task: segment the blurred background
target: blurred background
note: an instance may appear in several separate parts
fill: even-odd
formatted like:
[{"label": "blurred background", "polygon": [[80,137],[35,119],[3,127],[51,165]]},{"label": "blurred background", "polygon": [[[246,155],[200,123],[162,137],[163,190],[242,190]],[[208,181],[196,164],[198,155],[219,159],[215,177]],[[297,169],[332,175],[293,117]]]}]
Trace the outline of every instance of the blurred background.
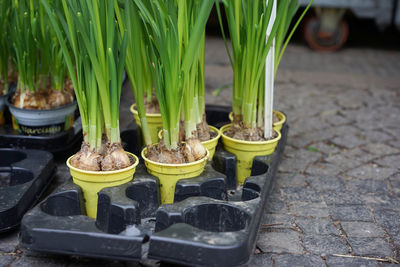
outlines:
[{"label": "blurred background", "polygon": [[[394,49],[399,48],[400,42],[400,0],[315,0],[312,7],[308,14],[303,20],[295,35],[292,43],[298,44],[302,43],[307,45],[315,51],[326,52],[333,52],[342,48],[355,47],[372,47],[390,49]],[[215,7],[208,23],[207,34],[215,36],[220,36],[220,31]],[[302,12],[310,0],[299,0],[301,7],[298,12],[299,16]]]}]

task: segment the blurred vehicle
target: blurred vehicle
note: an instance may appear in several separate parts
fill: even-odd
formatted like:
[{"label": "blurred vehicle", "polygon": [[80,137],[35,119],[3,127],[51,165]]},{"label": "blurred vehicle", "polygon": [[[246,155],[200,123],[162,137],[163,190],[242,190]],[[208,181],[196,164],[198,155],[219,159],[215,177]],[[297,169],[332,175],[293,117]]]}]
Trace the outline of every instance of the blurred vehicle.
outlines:
[{"label": "blurred vehicle", "polygon": [[[357,18],[366,19],[373,19],[381,31],[394,24],[400,31],[400,0],[314,0],[313,7],[314,12],[310,12],[310,15],[304,21],[303,35],[308,45],[313,49],[319,51],[332,52],[341,48],[347,41],[349,34],[349,26],[346,20],[346,15],[350,13]],[[301,6],[306,6],[310,0],[299,0]]]}]

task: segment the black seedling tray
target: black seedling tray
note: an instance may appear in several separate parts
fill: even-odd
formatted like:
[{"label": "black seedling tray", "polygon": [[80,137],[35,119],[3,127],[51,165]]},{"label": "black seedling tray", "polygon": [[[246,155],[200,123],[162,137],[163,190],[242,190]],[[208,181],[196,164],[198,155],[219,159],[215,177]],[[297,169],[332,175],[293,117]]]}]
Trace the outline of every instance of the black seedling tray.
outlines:
[{"label": "black seedling tray", "polygon": [[26,211],[33,207],[39,199],[42,194],[50,183],[54,175],[55,167],[52,154],[44,151],[32,150],[0,149],[0,232],[8,231],[19,225],[22,218]]},{"label": "black seedling tray", "polygon": [[[241,187],[236,187],[235,172],[235,156],[223,150],[221,145],[217,150],[212,163],[208,163],[203,173],[198,177],[191,179],[183,179],[177,183],[175,191],[175,204],[159,206],[158,178],[148,174],[143,164],[139,164],[133,180],[124,185],[103,189],[99,194],[97,221],[86,216],[83,194],[80,187],[70,181],[60,187],[52,194],[23,217],[20,238],[22,245],[28,249],[45,252],[76,255],[99,258],[140,261],[145,260],[157,260],[194,266],[235,266],[247,263],[254,249],[256,238],[265,204],[272,187],[279,162],[285,146],[287,136],[288,126],[284,125],[281,139],[274,154],[270,156],[256,157],[253,163],[252,174]],[[220,115],[224,119],[228,111],[208,110],[208,114]],[[125,141],[128,147],[134,147],[135,137]],[[216,126],[218,121],[208,120]]]},{"label": "black seedling tray", "polygon": [[4,125],[0,127],[0,147],[5,148],[15,148],[38,149],[48,151],[53,153],[56,155],[62,155],[66,154],[71,155],[78,151],[80,146],[82,142],[82,129],[81,124],[79,116],[75,121],[73,126],[70,130],[53,135],[43,136],[33,136],[23,135],[14,130],[12,126],[10,121]]}]

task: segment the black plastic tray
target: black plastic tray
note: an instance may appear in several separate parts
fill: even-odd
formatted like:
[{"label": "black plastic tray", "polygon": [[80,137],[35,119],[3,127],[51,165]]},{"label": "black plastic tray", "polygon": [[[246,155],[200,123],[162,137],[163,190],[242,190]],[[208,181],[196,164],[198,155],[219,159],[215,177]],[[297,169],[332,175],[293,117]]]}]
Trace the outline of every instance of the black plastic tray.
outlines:
[{"label": "black plastic tray", "polygon": [[22,218],[26,211],[33,207],[52,180],[55,170],[55,166],[52,154],[44,151],[30,150],[0,149],[0,232],[8,231],[19,225]]},{"label": "black plastic tray", "polygon": [[[53,253],[70,254],[90,257],[138,261],[145,260],[155,260],[195,266],[235,266],[247,263],[254,249],[257,234],[265,203],[271,189],[277,168],[286,142],[288,126],[284,125],[281,139],[274,154],[266,157],[256,157],[253,163],[252,176],[247,179],[242,187],[237,187],[235,179],[235,156],[218,147],[212,163],[208,163],[204,172],[197,178],[180,180],[177,184],[175,192],[175,204],[159,206],[158,178],[148,174],[142,164],[138,165],[133,181],[123,185],[104,189],[99,194],[97,221],[86,216],[83,195],[81,189],[70,181],[60,187],[52,194],[23,217],[20,237],[22,245],[28,249]],[[207,114],[218,113],[223,118],[227,117],[228,111],[209,110]],[[215,125],[219,122],[210,120]]]},{"label": "black plastic tray", "polygon": [[5,148],[14,148],[37,149],[48,151],[53,153],[57,155],[65,154],[66,152],[70,155],[79,150],[79,148],[82,142],[82,129],[81,124],[79,116],[75,121],[73,126],[70,130],[53,135],[45,136],[33,136],[23,135],[19,133],[13,129],[10,123],[0,126],[0,147]]}]

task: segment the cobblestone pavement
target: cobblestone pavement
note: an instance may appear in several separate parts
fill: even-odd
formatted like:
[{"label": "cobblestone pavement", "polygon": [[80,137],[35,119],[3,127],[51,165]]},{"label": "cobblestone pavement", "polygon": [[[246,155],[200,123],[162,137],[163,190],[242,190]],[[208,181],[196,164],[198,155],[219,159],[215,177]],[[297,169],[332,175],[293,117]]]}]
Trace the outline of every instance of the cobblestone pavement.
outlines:
[{"label": "cobblestone pavement", "polygon": [[[289,46],[285,55],[277,78],[275,100],[276,108],[287,113],[290,130],[284,158],[280,165],[276,183],[265,210],[255,252],[249,266],[381,266],[400,259],[400,59],[400,52],[351,48],[334,54],[319,54],[311,51],[304,46]],[[48,255],[25,251],[18,244],[18,230],[0,236],[0,266],[136,266],[136,263],[113,262],[65,256]],[[212,95],[216,88],[231,84],[232,74],[221,39],[209,38],[207,42],[206,69],[207,103],[230,106],[231,96],[229,89],[224,90],[216,97]],[[129,113],[129,105],[132,101],[130,90],[126,87],[122,98],[121,125],[125,126],[133,119]],[[53,187],[68,179],[67,168],[60,160],[57,179]],[[334,255],[361,256],[352,258]],[[380,262],[372,258],[384,259],[386,263]]]}]

